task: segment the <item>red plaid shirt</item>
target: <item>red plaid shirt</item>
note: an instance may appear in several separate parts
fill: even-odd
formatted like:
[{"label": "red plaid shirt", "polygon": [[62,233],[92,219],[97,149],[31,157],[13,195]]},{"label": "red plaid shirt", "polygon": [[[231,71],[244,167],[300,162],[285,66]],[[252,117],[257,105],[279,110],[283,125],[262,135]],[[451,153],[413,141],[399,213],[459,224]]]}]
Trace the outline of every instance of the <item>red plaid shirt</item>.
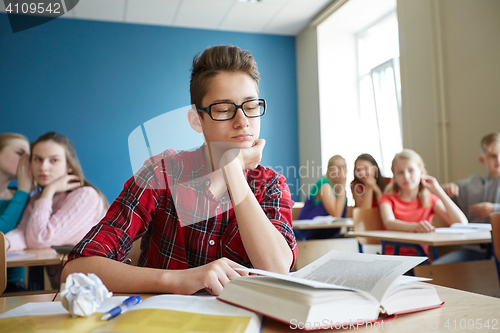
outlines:
[{"label": "red plaid shirt", "polygon": [[[203,148],[193,152],[168,150],[149,159],[137,173],[125,183],[123,191],[110,207],[105,217],[95,226],[88,233],[70,253],[68,261],[81,256],[101,256],[120,261],[125,259],[134,241],[142,237],[139,266],[167,269],[183,269],[201,266],[220,258],[225,257],[247,267],[252,267],[242,242],[233,208],[228,194],[217,200],[209,190],[211,182],[206,174],[203,159]],[[257,169],[245,171],[245,176],[250,187],[268,218],[287,241],[293,253],[293,263],[297,255],[296,241],[292,228],[292,209],[293,203],[285,177],[271,169],[259,165]],[[182,200],[173,201],[177,197],[182,197]],[[168,187],[164,184],[177,184]]]}]

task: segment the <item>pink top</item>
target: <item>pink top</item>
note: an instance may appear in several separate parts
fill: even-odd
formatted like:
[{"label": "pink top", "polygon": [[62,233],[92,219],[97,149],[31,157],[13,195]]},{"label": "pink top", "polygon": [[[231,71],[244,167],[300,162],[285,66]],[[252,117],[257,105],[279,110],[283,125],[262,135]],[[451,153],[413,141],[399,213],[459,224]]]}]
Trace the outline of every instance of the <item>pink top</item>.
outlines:
[{"label": "pink top", "polygon": [[[433,194],[429,193],[429,199],[430,207],[423,207],[419,198],[411,201],[404,201],[398,196],[396,192],[391,193],[393,194],[384,194],[379,200],[379,204],[386,203],[391,206],[395,219],[411,223],[418,223],[421,221],[425,220],[432,224],[434,212],[434,207],[439,198]],[[416,250],[405,248],[400,248],[400,255],[412,255],[416,256],[417,254]],[[393,254],[393,247],[386,246],[386,254]],[[427,252],[428,246],[426,245],[421,245],[425,252]]]},{"label": "pink top", "polygon": [[105,213],[104,203],[102,199],[94,188],[90,186],[84,186],[76,189],[70,192],[56,193],[52,199],[40,198],[40,194],[34,195],[26,206],[19,224],[16,229],[9,232],[5,235],[10,243],[9,251],[14,251],[23,250],[27,248],[47,248],[54,245],[76,245],[94,225],[98,223]]}]

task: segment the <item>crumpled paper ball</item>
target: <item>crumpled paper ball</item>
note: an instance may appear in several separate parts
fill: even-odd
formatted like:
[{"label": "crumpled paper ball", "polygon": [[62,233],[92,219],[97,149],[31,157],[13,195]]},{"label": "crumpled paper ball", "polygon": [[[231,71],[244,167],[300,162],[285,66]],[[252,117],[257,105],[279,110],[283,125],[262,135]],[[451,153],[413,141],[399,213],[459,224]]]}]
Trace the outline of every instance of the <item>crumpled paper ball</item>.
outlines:
[{"label": "crumpled paper ball", "polygon": [[98,276],[90,272],[88,276],[82,273],[72,273],[67,277],[66,282],[61,285],[61,301],[64,308],[68,310],[72,317],[82,316],[80,317],[88,316],[95,312],[102,302],[107,298],[112,297],[112,292],[109,292]]}]

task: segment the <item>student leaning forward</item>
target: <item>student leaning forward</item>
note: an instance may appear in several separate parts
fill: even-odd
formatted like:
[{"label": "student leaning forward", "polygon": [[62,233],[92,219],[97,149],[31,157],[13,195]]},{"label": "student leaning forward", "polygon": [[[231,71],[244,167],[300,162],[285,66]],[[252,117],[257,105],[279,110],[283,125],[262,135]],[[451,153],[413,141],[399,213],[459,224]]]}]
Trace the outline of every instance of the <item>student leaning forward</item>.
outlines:
[{"label": "student leaning forward", "polygon": [[[123,191],[113,203],[102,221],[92,229],[70,254],[62,276],[62,282],[72,272],[95,273],[111,291],[118,292],[192,294],[203,289],[217,296],[229,278],[246,274],[234,269],[242,267],[252,267],[286,274],[293,266],[297,253],[296,241],[292,229],[292,211],[293,202],[284,177],[273,170],[259,165],[266,142],[259,138],[261,117],[266,111],[266,101],[259,98],[258,84],[259,78],[256,62],[250,53],[234,46],[216,46],[207,49],[200,55],[194,58],[190,84],[191,103],[197,107],[188,111],[188,118],[192,128],[205,136],[205,143],[195,151],[182,151],[168,150],[147,160],[142,168],[125,183]],[[142,238],[139,268],[122,263],[131,248],[133,241]]]}]

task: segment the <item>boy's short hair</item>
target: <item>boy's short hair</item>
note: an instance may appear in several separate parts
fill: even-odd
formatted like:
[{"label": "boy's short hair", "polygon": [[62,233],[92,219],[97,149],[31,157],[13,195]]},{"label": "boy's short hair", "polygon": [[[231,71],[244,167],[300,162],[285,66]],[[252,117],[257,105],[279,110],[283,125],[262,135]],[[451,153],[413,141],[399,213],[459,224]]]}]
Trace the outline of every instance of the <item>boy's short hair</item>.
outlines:
[{"label": "boy's short hair", "polygon": [[481,143],[481,145],[483,152],[486,152],[491,145],[495,143],[500,143],[500,133],[491,133],[482,138]]},{"label": "boy's short hair", "polygon": [[222,71],[237,72],[242,72],[249,75],[255,81],[257,86],[260,79],[256,61],[248,50],[241,50],[239,47],[231,45],[219,45],[205,49],[201,55],[197,54],[193,60],[190,84],[191,104],[194,104],[197,108],[206,106],[202,106],[202,101],[207,92],[207,81],[211,78]]}]

